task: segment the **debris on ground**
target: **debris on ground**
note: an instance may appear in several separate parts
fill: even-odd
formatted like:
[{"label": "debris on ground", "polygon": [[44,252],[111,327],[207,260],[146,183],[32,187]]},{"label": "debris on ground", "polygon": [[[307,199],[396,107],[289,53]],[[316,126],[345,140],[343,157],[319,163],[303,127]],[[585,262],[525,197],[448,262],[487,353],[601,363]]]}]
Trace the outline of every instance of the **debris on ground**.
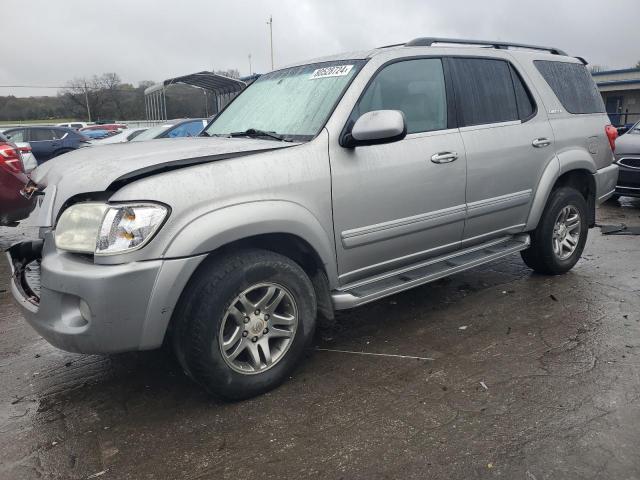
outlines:
[{"label": "debris on ground", "polygon": [[598,225],[603,235],[640,235],[640,227],[630,227],[625,224],[621,224],[619,225]]}]

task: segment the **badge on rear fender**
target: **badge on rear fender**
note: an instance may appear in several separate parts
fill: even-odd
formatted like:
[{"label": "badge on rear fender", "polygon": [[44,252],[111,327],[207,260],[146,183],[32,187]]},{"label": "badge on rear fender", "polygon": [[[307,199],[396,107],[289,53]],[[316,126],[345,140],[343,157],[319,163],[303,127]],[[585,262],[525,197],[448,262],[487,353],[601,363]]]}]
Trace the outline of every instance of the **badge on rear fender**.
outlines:
[{"label": "badge on rear fender", "polygon": [[314,70],[309,79],[316,79],[330,77],[336,77],[348,75],[348,74],[352,69],[354,65],[335,65],[321,68]]}]

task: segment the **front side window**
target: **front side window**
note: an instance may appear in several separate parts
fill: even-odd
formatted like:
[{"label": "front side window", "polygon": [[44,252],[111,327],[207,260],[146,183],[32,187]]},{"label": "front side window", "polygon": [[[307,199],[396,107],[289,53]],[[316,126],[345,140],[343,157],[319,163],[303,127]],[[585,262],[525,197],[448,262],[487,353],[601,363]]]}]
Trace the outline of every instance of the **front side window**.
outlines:
[{"label": "front side window", "polygon": [[452,76],[456,93],[456,100],[460,117],[459,122],[460,126],[469,126],[514,121],[519,119],[518,108],[515,91],[509,64],[503,60],[483,58],[450,58]]},{"label": "front side window", "polygon": [[204,133],[209,136],[214,135],[225,136],[251,130],[269,132],[287,139],[298,140],[310,139],[316,136],[321,130],[342,94],[364,62],[354,60],[298,66],[269,73],[260,77],[245,90],[223,111],[214,120]]},{"label": "front side window", "polygon": [[405,60],[388,65],[381,70],[370,84],[360,100],[352,116],[353,121],[363,114],[371,111],[382,110],[399,110],[404,113],[407,126],[407,134],[447,129],[447,101],[442,60],[438,58],[425,59]]},{"label": "front side window", "polygon": [[567,112],[575,114],[605,113],[606,111],[604,103],[593,78],[584,65],[577,63],[535,60],[534,64],[545,80],[549,85]]},{"label": "front side window", "polygon": [[184,137],[190,137],[197,136],[202,130],[204,125],[202,120],[199,120],[191,122],[185,123],[177,127],[170,131],[167,135],[169,138]]},{"label": "front side window", "polygon": [[53,140],[57,138],[53,130],[44,128],[35,128],[30,130],[30,136],[29,141],[49,141]]}]

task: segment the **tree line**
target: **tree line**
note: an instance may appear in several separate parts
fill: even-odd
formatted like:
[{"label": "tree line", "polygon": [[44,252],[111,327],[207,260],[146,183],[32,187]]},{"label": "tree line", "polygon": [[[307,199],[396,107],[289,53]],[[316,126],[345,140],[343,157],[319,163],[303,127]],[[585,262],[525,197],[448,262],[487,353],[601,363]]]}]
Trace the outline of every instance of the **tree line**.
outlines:
[{"label": "tree line", "polygon": [[[117,73],[105,73],[86,78],[76,78],[67,82],[66,87],[60,90],[56,96],[21,97],[9,96],[0,96],[0,121],[17,121],[71,119],[88,122],[90,113],[92,121],[109,120],[137,120],[146,118],[144,95],[145,89],[157,82],[143,80],[136,85],[122,82]],[[205,96],[200,89],[178,84],[167,89],[167,118],[202,117],[215,111],[213,95]],[[215,72],[238,79],[240,73],[235,69]]]}]

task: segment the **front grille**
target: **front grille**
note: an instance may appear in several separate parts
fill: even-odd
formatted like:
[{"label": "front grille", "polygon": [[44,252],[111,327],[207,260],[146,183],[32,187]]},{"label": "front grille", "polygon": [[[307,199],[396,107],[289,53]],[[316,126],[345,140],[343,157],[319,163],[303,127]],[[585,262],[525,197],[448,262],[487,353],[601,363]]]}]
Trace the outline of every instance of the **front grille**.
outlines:
[{"label": "front grille", "polygon": [[640,158],[628,158],[624,157],[620,159],[619,159],[617,163],[621,165],[629,168],[638,169],[640,170]]}]

